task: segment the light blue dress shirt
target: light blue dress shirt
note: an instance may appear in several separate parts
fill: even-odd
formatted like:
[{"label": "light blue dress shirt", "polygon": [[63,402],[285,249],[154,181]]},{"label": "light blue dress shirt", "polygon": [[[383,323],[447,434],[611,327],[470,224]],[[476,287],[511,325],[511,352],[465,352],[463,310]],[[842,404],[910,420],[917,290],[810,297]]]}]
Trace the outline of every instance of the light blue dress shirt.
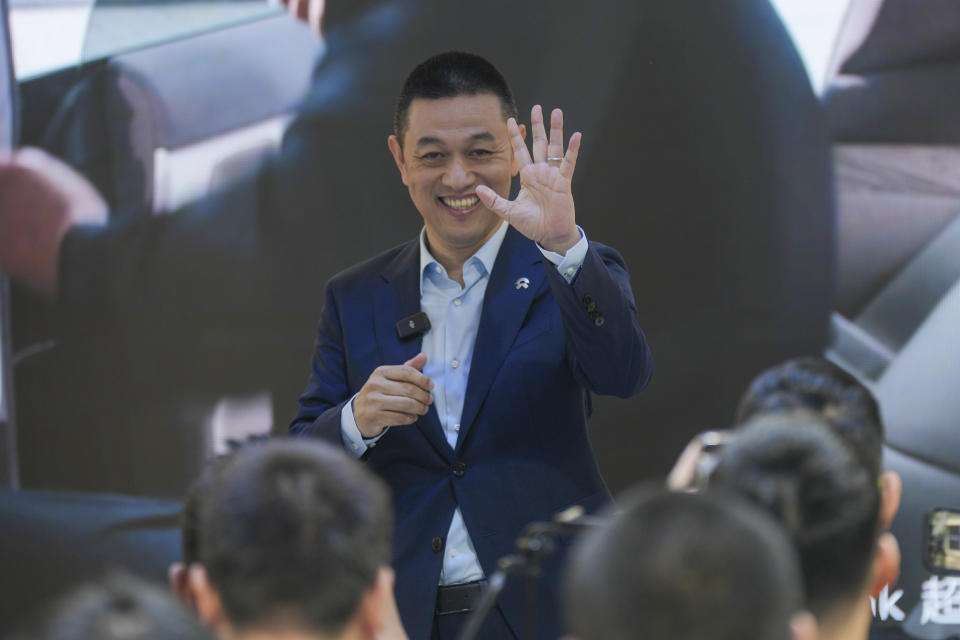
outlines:
[{"label": "light blue dress shirt", "polygon": [[[505,221],[485,244],[464,263],[462,272],[463,286],[448,277],[445,269],[433,257],[427,248],[425,229],[420,234],[421,310],[427,314],[432,328],[423,336],[421,351],[428,357],[422,372],[435,383],[433,394],[435,407],[447,441],[452,448],[456,447],[474,347],[479,326],[484,296],[492,269],[508,227]],[[459,508],[453,515],[446,539],[440,584],[455,584],[474,581],[485,577]],[[375,438],[364,440],[356,424],[351,399],[341,411],[341,435],[347,450],[359,457],[387,433],[388,429]],[[581,228],[580,241],[563,255],[540,248],[545,257],[555,266],[569,284],[581,267],[589,244]]]}]

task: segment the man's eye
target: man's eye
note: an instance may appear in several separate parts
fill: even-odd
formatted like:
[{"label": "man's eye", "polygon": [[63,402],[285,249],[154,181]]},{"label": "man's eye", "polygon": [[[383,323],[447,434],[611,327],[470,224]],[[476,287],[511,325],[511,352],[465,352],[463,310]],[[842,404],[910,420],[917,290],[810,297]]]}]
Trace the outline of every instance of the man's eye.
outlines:
[{"label": "man's eye", "polygon": [[439,160],[444,155],[440,152],[433,151],[435,152],[428,152],[420,155],[420,160],[431,161]]},{"label": "man's eye", "polygon": [[493,152],[487,149],[475,149],[470,154],[476,157],[483,157],[493,155]]}]

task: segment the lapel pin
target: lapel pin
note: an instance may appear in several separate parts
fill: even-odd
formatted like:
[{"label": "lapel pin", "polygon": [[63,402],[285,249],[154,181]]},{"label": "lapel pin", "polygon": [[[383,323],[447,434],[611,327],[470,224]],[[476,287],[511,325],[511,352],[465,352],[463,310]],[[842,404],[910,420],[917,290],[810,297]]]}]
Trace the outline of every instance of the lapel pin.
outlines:
[{"label": "lapel pin", "polygon": [[517,290],[522,289],[527,289],[530,284],[530,280],[526,277],[522,277],[517,279],[515,283],[515,287]]}]

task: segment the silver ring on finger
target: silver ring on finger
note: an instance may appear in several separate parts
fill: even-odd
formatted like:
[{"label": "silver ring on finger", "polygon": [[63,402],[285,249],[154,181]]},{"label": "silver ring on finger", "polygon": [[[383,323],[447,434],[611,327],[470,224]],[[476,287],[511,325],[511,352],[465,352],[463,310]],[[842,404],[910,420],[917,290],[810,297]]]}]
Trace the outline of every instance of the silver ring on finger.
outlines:
[{"label": "silver ring on finger", "polygon": [[560,164],[561,164],[564,158],[561,156],[552,156],[547,158],[546,159],[547,162],[553,164],[553,163]]}]

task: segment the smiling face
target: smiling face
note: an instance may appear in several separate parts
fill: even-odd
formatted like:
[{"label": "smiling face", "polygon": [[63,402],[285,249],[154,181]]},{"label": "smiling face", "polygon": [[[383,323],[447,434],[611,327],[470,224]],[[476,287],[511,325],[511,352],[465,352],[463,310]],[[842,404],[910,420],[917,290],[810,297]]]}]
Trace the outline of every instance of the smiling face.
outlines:
[{"label": "smiling face", "polygon": [[436,259],[448,269],[458,268],[489,239],[500,225],[502,219],[482,205],[475,193],[477,185],[486,185],[504,197],[508,197],[512,178],[517,173],[500,99],[491,92],[437,99],[416,98],[410,103],[402,147],[396,136],[391,136],[388,144],[413,201],[424,220],[430,249]]}]

